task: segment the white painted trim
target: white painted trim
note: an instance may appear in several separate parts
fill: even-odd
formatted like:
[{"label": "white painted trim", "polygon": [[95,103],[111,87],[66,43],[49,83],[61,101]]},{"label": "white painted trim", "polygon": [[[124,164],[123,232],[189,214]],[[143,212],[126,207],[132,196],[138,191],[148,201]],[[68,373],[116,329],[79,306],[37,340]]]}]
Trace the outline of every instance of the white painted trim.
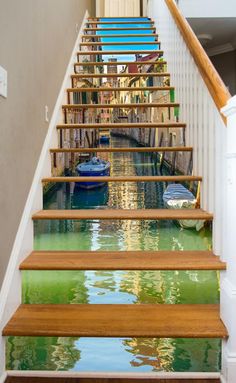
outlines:
[{"label": "white painted trim", "polygon": [[0,376],[0,383],[4,383],[7,377],[7,373],[6,372],[2,372],[4,373]]},{"label": "white painted trim", "polygon": [[225,156],[226,159],[229,159],[236,158],[236,153],[232,153],[231,155],[231,153],[227,153]]},{"label": "white painted trim", "polygon": [[9,377],[10,376],[17,377],[21,376],[34,377],[46,377],[81,378],[121,378],[152,379],[181,379],[185,380],[194,379],[220,379],[220,373],[204,372],[149,372],[145,373],[123,372],[88,372],[54,371],[11,371],[7,371]]},{"label": "white painted trim", "polygon": [[227,104],[221,109],[221,112],[226,116],[224,117],[229,117],[234,114],[236,114],[236,95],[234,96],[228,100]]},{"label": "white painted trim", "polygon": [[[49,176],[51,172],[51,161],[49,149],[58,142],[56,125],[61,122],[63,117],[61,105],[66,102],[66,90],[70,85],[70,76],[73,71],[73,65],[76,60],[76,56],[86,20],[88,16],[88,11],[86,11],[70,59],[54,109],[50,122],[48,130],[42,149],[29,194],[26,203],[18,230],[16,236],[5,276],[0,294],[0,329],[1,333],[4,326],[21,302],[21,280],[20,273],[18,269],[19,264],[33,248],[33,231],[32,214],[36,211],[42,208],[42,188],[41,179],[46,176]],[[3,337],[0,337],[0,376],[4,373],[5,367],[5,343]]]},{"label": "white painted trim", "polygon": [[[225,277],[222,281],[221,285],[221,289],[224,289],[226,291],[227,295],[231,296],[233,298],[235,295],[236,297],[236,286],[231,283],[231,281],[230,281],[226,278]],[[236,357],[236,354],[235,355]]]},{"label": "white painted trim", "polygon": [[231,198],[235,194],[236,188],[236,133],[235,129],[236,117],[236,96],[235,96],[228,100],[227,105],[222,109],[222,113],[227,117],[226,142],[226,146],[224,151],[225,161],[225,182],[223,179],[224,189],[225,201],[223,214],[224,228],[223,239],[222,258],[227,262],[227,270],[221,274],[221,299],[221,317],[227,328],[229,336],[227,340],[223,341],[222,354],[222,372],[223,378],[222,382],[227,383],[235,383],[236,369],[236,330],[235,323],[236,301],[236,285],[235,246],[235,237],[236,233],[235,224],[236,205],[235,200]]},{"label": "white painted trim", "polygon": [[226,43],[226,44],[221,45],[213,47],[214,48],[205,49],[209,57],[214,56],[222,54],[233,51],[235,50],[234,46],[230,43]]},{"label": "white painted trim", "polygon": [[104,9],[105,5],[104,1],[106,0],[96,0],[96,17],[104,17]]},{"label": "white painted trim", "polygon": [[224,383],[235,383],[236,369],[236,358],[231,356],[234,353],[229,353],[229,348],[227,344],[230,341],[226,342],[225,342],[223,346],[222,359],[222,373],[221,382]]}]

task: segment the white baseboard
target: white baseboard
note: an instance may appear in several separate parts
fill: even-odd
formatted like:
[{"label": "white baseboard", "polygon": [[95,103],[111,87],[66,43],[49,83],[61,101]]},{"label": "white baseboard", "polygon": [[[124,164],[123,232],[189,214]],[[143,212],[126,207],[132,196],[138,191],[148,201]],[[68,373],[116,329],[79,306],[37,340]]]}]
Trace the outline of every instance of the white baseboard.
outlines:
[{"label": "white baseboard", "polygon": [[0,376],[0,383],[4,383],[7,377],[7,373],[6,372],[2,372],[4,373]]}]

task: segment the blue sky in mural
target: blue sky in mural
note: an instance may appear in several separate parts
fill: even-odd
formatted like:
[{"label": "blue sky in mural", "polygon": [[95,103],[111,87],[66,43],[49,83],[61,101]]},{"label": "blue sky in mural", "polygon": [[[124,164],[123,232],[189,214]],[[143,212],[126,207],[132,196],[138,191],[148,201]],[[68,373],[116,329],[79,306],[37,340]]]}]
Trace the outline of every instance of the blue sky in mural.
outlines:
[{"label": "blue sky in mural", "polygon": [[[144,29],[153,26],[150,24],[139,24],[138,22],[134,24],[129,24],[129,21],[140,21],[140,18],[124,18],[126,19],[118,18],[112,18],[108,19],[104,18],[101,18],[100,21],[114,21],[114,24],[100,24],[98,28],[107,28],[108,31],[97,31],[96,34],[101,36],[105,36],[100,40],[103,42],[111,42],[111,45],[103,46],[102,49],[104,51],[109,51],[113,50],[118,51],[130,50],[139,51],[148,50],[152,50],[159,49],[159,45],[155,44],[146,45],[141,42],[151,42],[155,41],[155,37],[152,38],[153,30]],[[119,61],[135,61],[135,55],[127,55],[123,54],[121,55],[117,54],[112,56],[104,55],[102,59],[106,60],[111,57],[115,57]],[[134,42],[136,41],[140,41],[139,45],[117,45],[112,45],[113,42]],[[139,28],[136,30],[109,31],[109,27],[111,28]],[[151,37],[135,37],[136,33],[137,34],[147,34]],[[104,37],[109,34],[110,35],[120,36],[121,37],[109,38]],[[126,24],[119,24],[119,21],[126,21]],[[149,21],[149,18],[143,18],[142,21]],[[135,36],[127,37],[125,36],[131,34]]]}]

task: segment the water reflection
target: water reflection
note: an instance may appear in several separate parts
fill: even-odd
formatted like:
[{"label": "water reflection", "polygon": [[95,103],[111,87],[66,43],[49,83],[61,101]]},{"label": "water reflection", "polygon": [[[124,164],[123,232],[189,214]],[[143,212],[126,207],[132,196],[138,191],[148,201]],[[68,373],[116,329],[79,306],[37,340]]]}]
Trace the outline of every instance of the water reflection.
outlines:
[{"label": "water reflection", "polygon": [[98,208],[106,206],[108,203],[109,197],[109,193],[108,185],[103,186],[96,189],[88,190],[84,190],[79,188],[75,186],[74,189],[73,194],[71,197],[71,209],[81,209]]},{"label": "water reflection", "polygon": [[61,338],[50,337],[46,338],[26,337],[9,337],[7,340],[7,351],[6,349],[7,360],[6,369],[31,370],[58,370],[85,371],[126,372],[187,371],[195,372],[199,371],[206,372],[208,371],[215,372],[219,371],[220,357],[220,341],[216,339],[209,340],[205,339],[173,339],[165,338],[161,339],[153,338],[68,338],[65,337]]},{"label": "water reflection", "polygon": [[80,358],[80,352],[75,343],[76,338],[56,337],[8,337],[6,350],[7,362],[6,367],[7,369],[28,370],[70,370]]},{"label": "water reflection", "polygon": [[[23,303],[30,304],[36,304],[40,303],[47,304],[79,304],[83,303],[102,304],[119,304],[134,303],[138,304],[151,303],[159,304],[192,303],[218,303],[218,283],[214,271],[204,271],[200,273],[196,271],[23,271]],[[206,291],[202,295],[202,289]]]},{"label": "water reflection", "polygon": [[167,221],[108,221],[73,221],[69,220],[65,221],[49,221],[45,220],[44,222],[40,221],[35,223],[35,230],[37,234],[35,238],[35,248],[39,250],[135,250],[189,250],[193,249],[198,250],[206,250],[211,248],[211,233],[209,229],[204,229],[199,233],[189,230],[181,229],[176,225]]},{"label": "water reflection", "polygon": [[[7,343],[7,369],[102,371],[218,371],[220,367],[220,341],[203,339],[149,339],[135,338],[131,339],[95,338],[55,338],[9,337]],[[42,271],[24,271],[22,297],[23,303],[68,303],[72,304],[87,303],[132,303],[136,304],[145,303],[163,304],[168,303],[217,303],[219,298],[217,274],[212,271]],[[209,228],[197,233],[195,231],[182,229],[171,221],[68,221],[40,221],[35,223],[35,249],[42,250],[202,250],[211,249],[211,232]],[[155,208],[162,207],[162,196],[165,185],[161,183],[110,183],[109,185],[99,189],[87,191],[77,190],[70,186],[62,185],[43,201],[46,209],[114,208]],[[111,174],[143,175],[159,174],[158,164],[149,154],[139,153],[114,153],[108,155],[112,165]],[[116,147],[134,145],[128,139],[112,138],[112,145]]]},{"label": "water reflection", "polygon": [[[144,182],[140,182],[136,183],[132,182],[112,182],[107,185],[102,187],[90,190],[84,190],[77,187],[73,184],[58,184],[50,196],[47,195],[44,199],[44,209],[72,209],[95,208],[103,207],[110,208],[148,208],[163,207],[162,196],[166,183]],[[156,156],[154,157],[148,153],[124,153],[99,153],[99,157],[105,160],[109,160],[111,164],[111,175],[114,176],[118,175],[135,176],[135,175],[144,176],[160,175],[160,171]],[[135,146],[134,142],[124,138],[112,137],[111,145],[117,147],[130,147]]]}]

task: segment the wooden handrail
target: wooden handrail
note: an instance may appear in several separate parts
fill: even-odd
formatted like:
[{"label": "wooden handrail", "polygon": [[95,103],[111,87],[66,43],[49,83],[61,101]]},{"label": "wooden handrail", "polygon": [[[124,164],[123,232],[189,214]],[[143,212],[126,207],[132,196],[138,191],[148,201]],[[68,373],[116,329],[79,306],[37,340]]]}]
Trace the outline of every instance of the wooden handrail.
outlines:
[{"label": "wooden handrail", "polygon": [[[195,34],[187,21],[181,13],[176,4],[174,0],[165,0],[166,3],[185,41],[185,42],[189,49],[197,66],[210,93],[220,113],[222,107],[225,106],[231,95],[205,51],[201,45]],[[225,119],[222,115],[222,117],[225,122]]]}]

